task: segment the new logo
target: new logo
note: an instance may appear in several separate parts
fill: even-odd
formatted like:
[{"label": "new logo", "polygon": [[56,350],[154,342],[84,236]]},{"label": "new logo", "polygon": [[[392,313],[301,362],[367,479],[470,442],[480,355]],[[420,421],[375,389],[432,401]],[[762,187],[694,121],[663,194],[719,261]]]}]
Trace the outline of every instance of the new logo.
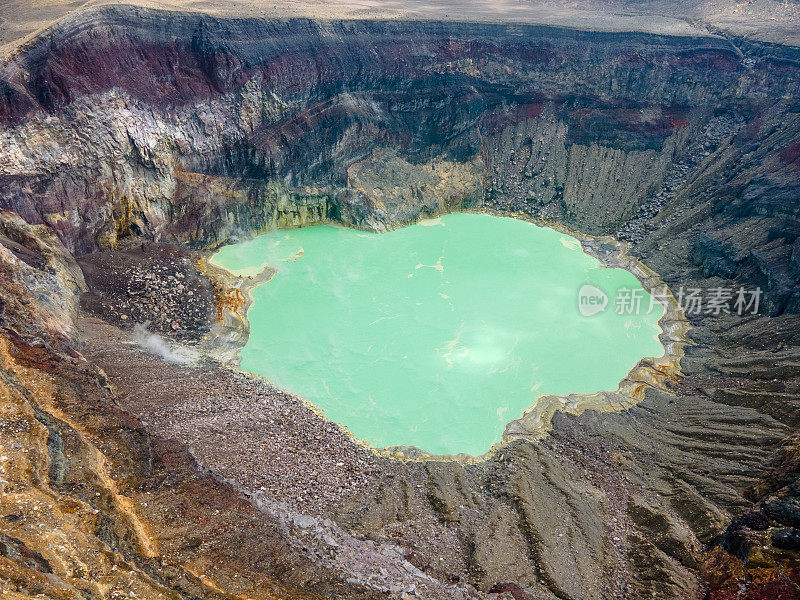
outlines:
[{"label": "new logo", "polygon": [[599,313],[605,311],[609,304],[608,296],[600,289],[590,284],[585,284],[580,289],[578,295],[578,307],[579,311],[582,316],[589,317]]}]

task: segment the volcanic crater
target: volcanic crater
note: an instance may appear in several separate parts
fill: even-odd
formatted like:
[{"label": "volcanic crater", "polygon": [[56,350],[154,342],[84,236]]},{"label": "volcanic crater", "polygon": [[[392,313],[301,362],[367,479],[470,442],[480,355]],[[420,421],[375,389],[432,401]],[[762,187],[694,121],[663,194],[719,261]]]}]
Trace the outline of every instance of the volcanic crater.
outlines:
[{"label": "volcanic crater", "polygon": [[[424,598],[588,599],[593,598],[797,598],[800,539],[800,350],[800,48],[719,32],[676,35],[582,30],[530,24],[416,20],[232,18],[129,6],[106,6],[76,11],[14,48],[0,63],[0,443],[0,590],[10,598]],[[664,288],[675,302],[662,323],[665,361],[641,361],[616,391],[591,397],[552,397],[505,430],[504,444],[481,460],[445,460],[409,450],[374,453],[300,399],[231,365],[247,334],[247,287],[259,283],[221,271],[207,260],[219,247],[277,229],[329,223],[380,233],[448,213],[465,211],[517,217],[571,233],[604,264],[631,269],[648,290]],[[761,289],[756,314],[679,311],[680,290]]]}]

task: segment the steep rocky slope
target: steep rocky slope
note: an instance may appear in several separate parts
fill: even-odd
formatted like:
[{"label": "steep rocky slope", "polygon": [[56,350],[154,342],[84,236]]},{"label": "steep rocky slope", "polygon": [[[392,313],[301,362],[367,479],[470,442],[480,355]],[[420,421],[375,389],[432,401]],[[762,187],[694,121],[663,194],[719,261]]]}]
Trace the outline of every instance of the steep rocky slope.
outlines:
[{"label": "steep rocky slope", "polygon": [[[798,591],[798,447],[800,267],[800,51],[738,39],[598,33],[511,24],[224,20],[126,7],[77,13],[19,50],[0,69],[0,188],[2,265],[0,317],[5,349],[3,451],[12,464],[3,475],[18,495],[4,494],[0,584],[10,594],[110,597],[122,590],[155,597],[476,597],[487,594],[518,598],[796,598]],[[681,375],[642,392],[639,404],[618,412],[555,413],[548,433],[515,440],[483,463],[399,462],[373,457],[290,397],[209,361],[205,382],[192,367],[157,360],[129,343],[131,321],[172,310],[160,331],[184,340],[213,328],[221,314],[243,308],[193,253],[268,229],[329,221],[380,230],[462,207],[516,213],[594,234],[614,234],[673,288],[762,287],[760,315],[694,315]],[[86,290],[83,307],[113,324],[78,316],[78,295]],[[188,304],[177,280],[190,281],[198,300]],[[57,547],[47,532],[59,532],[75,541]],[[137,292],[144,281],[153,281],[146,298]],[[269,410],[252,412],[254,396]]]}]

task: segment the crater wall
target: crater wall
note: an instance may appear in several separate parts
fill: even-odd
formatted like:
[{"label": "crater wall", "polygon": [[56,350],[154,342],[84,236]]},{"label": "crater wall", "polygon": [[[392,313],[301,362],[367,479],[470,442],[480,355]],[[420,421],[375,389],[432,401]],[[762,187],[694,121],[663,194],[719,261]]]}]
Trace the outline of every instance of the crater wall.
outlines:
[{"label": "crater wall", "polygon": [[[0,318],[15,376],[16,403],[30,413],[37,383],[23,367],[65,384],[45,412],[86,416],[83,399],[105,397],[82,444],[63,451],[77,457],[114,432],[101,415],[116,398],[162,411],[158,435],[189,445],[204,436],[224,443],[225,431],[179,429],[174,397],[193,398],[178,376],[166,378],[158,398],[145,393],[164,365],[111,375],[120,392],[97,393],[104,380],[79,376],[74,295],[84,287],[73,258],[149,240],[204,249],[270,229],[327,221],[380,230],[459,208],[484,208],[551,221],[589,234],[614,234],[673,287],[762,287],[761,315],[690,315],[693,326],[681,373],[665,390],[647,389],[639,405],[616,412],[556,413],[550,433],[542,439],[516,441],[479,466],[444,462],[375,466],[360,489],[329,510],[327,525],[274,509],[268,553],[264,542],[232,534],[209,550],[202,539],[171,529],[175,522],[145,506],[147,485],[206,524],[209,510],[237,506],[227,531],[242,532],[255,517],[224,485],[205,508],[191,491],[211,489],[199,466],[160,441],[137,441],[135,464],[150,452],[159,480],[129,478],[125,491],[154,522],[154,538],[174,544],[168,575],[157,576],[150,552],[108,535],[100,524],[89,532],[148,572],[148,585],[169,587],[185,597],[228,597],[222,588],[250,593],[240,574],[309,593],[371,598],[414,593],[390,586],[387,561],[440,598],[508,594],[515,598],[734,598],[744,589],[755,599],[797,589],[797,441],[800,245],[800,55],[796,49],[730,38],[601,33],[511,24],[229,19],[119,7],[79,12],[22,47],[0,67],[0,208],[20,216],[3,215],[4,286]],[[114,344],[105,354],[95,345],[89,360],[114,373],[115,356],[137,361],[135,352]],[[337,555],[324,535],[353,548],[379,549],[364,571],[344,549]],[[126,537],[130,525],[116,504],[96,509]],[[230,398],[251,388],[225,374],[218,394]],[[288,530],[314,536],[324,560],[309,560],[305,543]],[[215,589],[194,567],[216,563]],[[292,485],[314,488],[306,473],[286,474]],[[183,497],[164,484],[179,470]],[[79,496],[80,488],[59,488],[64,503]],[[248,545],[247,557],[236,555],[237,539]],[[39,436],[58,437],[40,421]],[[225,459],[209,468],[234,470]],[[267,551],[268,565],[252,558]],[[37,469],[51,464],[43,452]]]}]

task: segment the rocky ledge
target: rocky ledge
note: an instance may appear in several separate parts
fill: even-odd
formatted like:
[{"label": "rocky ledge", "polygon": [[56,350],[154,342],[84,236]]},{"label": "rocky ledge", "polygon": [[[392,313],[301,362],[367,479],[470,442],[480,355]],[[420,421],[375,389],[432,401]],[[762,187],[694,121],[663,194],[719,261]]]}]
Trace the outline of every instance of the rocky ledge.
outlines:
[{"label": "rocky ledge", "polygon": [[[733,38],[601,33],[511,24],[223,19],[122,7],[78,12],[21,48],[0,67],[0,313],[2,373],[0,590],[9,597],[354,598],[797,598],[798,592],[798,402],[800,398],[800,221],[800,56],[797,49]],[[691,327],[678,371],[638,390],[635,403],[615,411],[551,411],[546,434],[516,438],[484,461],[395,461],[373,455],[299,401],[200,353],[205,336],[235,341],[245,300],[202,261],[202,251],[267,230],[327,221],[380,230],[462,208],[516,213],[587,234],[625,239],[634,258],[660,277],[678,299],[689,289],[762,289],[758,315],[686,311]],[[134,331],[144,320],[163,337]]]}]

